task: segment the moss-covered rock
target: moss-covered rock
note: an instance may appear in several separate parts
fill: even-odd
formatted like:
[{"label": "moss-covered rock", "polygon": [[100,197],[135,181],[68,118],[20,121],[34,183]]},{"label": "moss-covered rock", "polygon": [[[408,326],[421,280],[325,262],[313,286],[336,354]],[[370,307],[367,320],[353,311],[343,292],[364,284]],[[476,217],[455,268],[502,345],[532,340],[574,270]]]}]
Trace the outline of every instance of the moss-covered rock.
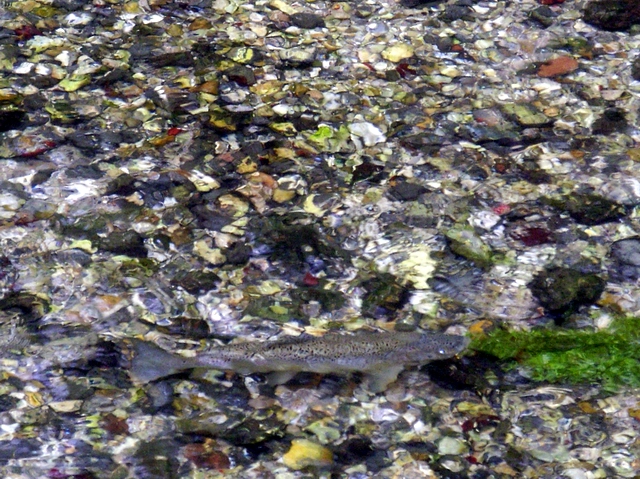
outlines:
[{"label": "moss-covered rock", "polygon": [[387,310],[394,311],[399,309],[407,302],[409,293],[406,287],[399,284],[393,275],[387,274],[381,274],[373,278],[363,282],[361,285],[366,291],[362,301],[362,314],[366,316],[375,317],[379,316],[381,311]]},{"label": "moss-covered rock", "polygon": [[576,311],[580,306],[593,304],[602,295],[606,281],[596,274],[586,274],[577,270],[566,268],[554,267],[541,272],[528,284],[532,292],[549,314],[566,315]]},{"label": "moss-covered rock", "polygon": [[626,208],[602,196],[591,193],[582,194],[578,193],[573,193],[569,195],[561,198],[545,198],[544,201],[555,208],[565,211],[575,220],[580,223],[588,225],[596,225],[609,222],[614,221],[623,217],[627,214]]},{"label": "moss-covered rock", "polygon": [[464,226],[455,226],[447,231],[445,235],[450,241],[451,251],[472,261],[481,267],[485,267],[491,264],[492,258],[492,251],[490,247],[482,241],[472,228]]},{"label": "moss-covered rock", "polygon": [[640,351],[637,346],[640,335],[640,319],[632,317],[617,319],[610,329],[597,331],[569,330],[558,328],[537,329],[532,331],[517,331],[509,329],[497,329],[485,336],[474,339],[471,345],[471,349],[492,355],[504,361],[507,369],[515,368],[518,363],[527,369],[534,380],[576,384],[585,383],[596,383],[602,385],[607,391],[616,391],[620,386],[640,387]]}]

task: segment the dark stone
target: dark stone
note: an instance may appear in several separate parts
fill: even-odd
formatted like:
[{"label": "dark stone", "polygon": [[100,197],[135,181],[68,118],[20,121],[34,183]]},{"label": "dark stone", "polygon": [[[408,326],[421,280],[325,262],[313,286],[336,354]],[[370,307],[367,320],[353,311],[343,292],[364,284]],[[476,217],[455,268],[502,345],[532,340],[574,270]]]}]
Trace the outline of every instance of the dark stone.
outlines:
[{"label": "dark stone", "polygon": [[121,68],[115,68],[117,69],[111,70],[102,76],[95,79],[95,83],[100,86],[110,85],[118,81],[127,81],[131,79],[131,71]]},{"label": "dark stone", "polygon": [[632,65],[632,67],[631,74],[634,80],[639,81],[640,81],[640,57],[637,57],[634,61]]},{"label": "dark stone", "polygon": [[80,10],[84,8],[86,4],[85,0],[54,0],[52,4],[53,6],[64,10],[70,12]]},{"label": "dark stone", "polygon": [[540,23],[544,27],[549,27],[554,23],[555,19],[559,14],[548,6],[539,6],[531,11],[529,14],[529,18]]},{"label": "dark stone", "polygon": [[436,36],[435,37],[431,34],[427,34],[424,38],[425,43],[432,44],[436,46],[441,52],[448,52],[452,49],[455,44],[453,37],[447,36],[442,37]]},{"label": "dark stone", "polygon": [[103,131],[98,134],[100,142],[100,146],[102,150],[110,150],[114,149],[119,146],[120,143],[124,142],[125,135],[121,132],[111,131]]},{"label": "dark stone", "polygon": [[159,410],[170,406],[174,398],[174,394],[172,384],[168,381],[159,381],[161,382],[153,383],[146,388],[146,392],[150,402],[148,409],[150,413],[158,412]]},{"label": "dark stone", "polygon": [[626,119],[624,110],[617,108],[610,108],[605,110],[602,116],[595,121],[592,127],[593,134],[600,134],[607,135],[616,132],[623,132],[628,127],[628,123]]},{"label": "dark stone", "polygon": [[611,278],[622,281],[635,281],[640,279],[640,237],[633,237],[617,241],[612,244],[610,253],[613,260],[614,264],[610,271]]},{"label": "dark stone", "polygon": [[[254,316],[266,320],[271,320],[275,322],[299,321],[303,324],[309,324],[308,317],[302,309],[299,301],[289,301],[282,299],[278,299],[271,297],[263,296],[251,300],[242,313],[247,316]],[[277,306],[283,307],[286,311],[276,310],[273,308]]]},{"label": "dark stone", "polygon": [[170,324],[161,328],[162,330],[174,335],[195,339],[203,339],[208,338],[211,332],[208,323],[204,320],[197,318],[178,317],[180,318],[172,318]]},{"label": "dark stone", "polygon": [[542,170],[536,162],[532,160],[524,160],[522,163],[517,165],[517,167],[522,178],[534,184],[544,184],[551,183],[552,180],[550,175],[546,171]]},{"label": "dark stone", "polygon": [[336,447],[335,451],[337,462],[341,464],[357,464],[369,458],[375,451],[372,441],[366,437],[353,437],[346,440]]},{"label": "dark stone", "polygon": [[596,274],[584,272],[568,268],[554,267],[538,273],[528,285],[535,296],[548,313],[555,315],[562,315],[574,313],[580,306],[593,304],[599,299],[607,282]]},{"label": "dark stone", "polygon": [[244,143],[241,149],[242,153],[256,159],[259,155],[264,154],[265,148],[262,142],[258,141],[248,141]]},{"label": "dark stone", "polygon": [[359,3],[355,5],[355,15],[360,18],[367,18],[373,14],[374,12],[374,7],[370,5],[366,5],[361,3]]},{"label": "dark stone", "polygon": [[41,454],[41,450],[42,444],[39,439],[14,439],[7,441],[0,441],[0,464],[5,463],[12,459],[20,459],[38,456]]},{"label": "dark stone", "polygon": [[234,65],[234,66],[224,71],[224,73],[230,80],[235,82],[239,85],[244,87],[253,85],[256,83],[256,79],[255,75],[253,71],[250,67],[242,65]]},{"label": "dark stone", "polygon": [[447,5],[444,11],[439,17],[445,22],[450,23],[457,20],[473,20],[473,11],[469,8],[465,6],[461,5]]},{"label": "dark stone", "polygon": [[389,82],[396,82],[402,79],[402,78],[401,74],[395,69],[391,69],[393,70],[389,70],[385,71],[385,80]]},{"label": "dark stone", "polygon": [[146,205],[150,207],[162,206],[166,197],[175,197],[176,200],[181,200],[188,196],[191,191],[195,190],[195,186],[186,178],[169,173],[163,173],[156,178],[145,182],[139,185],[136,190],[142,197]]},{"label": "dark stone", "polygon": [[474,374],[473,368],[466,367],[461,359],[452,359],[432,361],[423,368],[427,371],[431,380],[441,388],[456,390],[467,390],[478,389],[477,387],[482,381],[482,376]]},{"label": "dark stone", "polygon": [[128,130],[123,130],[121,133],[122,137],[122,141],[125,143],[135,143],[139,141],[143,138],[144,135],[140,131],[127,129]]},{"label": "dark stone", "polygon": [[417,134],[405,136],[400,140],[401,144],[411,150],[412,149],[418,150],[422,152],[426,155],[433,155],[437,156],[437,154],[440,150],[442,146],[446,141],[445,137],[431,133],[425,132]]},{"label": "dark stone", "polygon": [[34,173],[36,174],[32,177],[31,186],[36,186],[43,183],[47,181],[56,170],[57,169],[44,169]]},{"label": "dark stone", "polygon": [[445,3],[446,0],[401,0],[400,3],[403,7],[408,8],[426,8],[435,7],[442,3]]},{"label": "dark stone", "polygon": [[109,182],[105,191],[105,195],[121,195],[126,196],[130,195],[136,191],[134,183],[136,181],[134,177],[130,175],[125,173],[115,178]]},{"label": "dark stone", "polygon": [[20,129],[24,124],[27,117],[25,112],[21,110],[0,110],[0,132]]},{"label": "dark stone", "polygon": [[267,440],[278,439],[284,436],[284,432],[286,425],[278,418],[276,414],[268,410],[265,410],[255,414],[259,417],[249,417],[236,426],[224,431],[220,433],[220,437],[234,445],[241,446],[261,443]]},{"label": "dark stone", "polygon": [[41,75],[33,74],[28,77],[29,83],[39,89],[46,89],[55,85],[60,81],[50,76]]},{"label": "dark stone", "polygon": [[124,231],[115,231],[106,236],[97,239],[97,245],[99,249],[120,255],[126,255],[132,257],[142,258],[147,257],[147,251],[144,245],[144,239],[136,232],[132,230],[128,230]]},{"label": "dark stone", "polygon": [[94,165],[80,165],[70,168],[66,170],[66,177],[73,179],[98,179],[103,178],[104,174],[97,165],[93,164]]},{"label": "dark stone", "polygon": [[[407,442],[402,443],[401,447],[405,450],[410,453],[413,458],[419,460],[428,460],[433,463],[432,459],[438,456],[437,451],[437,446],[433,442],[429,441],[412,440]],[[447,479],[452,476],[446,474]]]},{"label": "dark stone", "polygon": [[409,298],[409,292],[404,286],[400,285],[392,275],[388,274],[382,274],[377,277],[364,281],[361,285],[366,291],[363,297],[361,309],[363,316],[372,317],[378,317],[386,315],[390,311],[395,311],[402,308]]},{"label": "dark stone", "polygon": [[138,299],[143,305],[145,310],[153,314],[158,315],[163,315],[167,313],[165,306],[155,293],[147,291],[143,292],[139,292]]},{"label": "dark stone", "polygon": [[[14,30],[6,28],[7,27],[0,27],[0,41],[3,45],[2,44],[3,49],[8,47],[5,42],[8,40],[13,39],[16,35],[14,31]],[[17,56],[15,55],[10,55],[13,56]]]},{"label": "dark stone", "polygon": [[19,183],[15,183],[7,181],[0,181],[0,191],[11,194],[25,200],[29,199],[29,194],[25,191],[25,187]]},{"label": "dark stone", "polygon": [[379,183],[382,179],[383,175],[381,174],[384,170],[384,166],[372,163],[366,161],[361,164],[355,167],[352,173],[351,185],[362,180],[367,180],[373,183]]},{"label": "dark stone", "polygon": [[324,19],[318,15],[311,13],[307,13],[302,12],[298,13],[295,13],[290,16],[291,23],[299,28],[306,29],[323,28],[325,25]]},{"label": "dark stone", "polygon": [[318,288],[299,288],[291,291],[291,297],[298,301],[304,302],[315,301],[320,303],[323,311],[330,312],[340,308],[345,304],[346,300],[343,294],[339,291],[335,291]]},{"label": "dark stone", "polygon": [[64,250],[56,251],[55,255],[57,260],[61,264],[66,264],[78,266],[86,266],[91,263],[91,255],[79,249],[66,249]]},{"label": "dark stone", "polygon": [[344,250],[336,239],[326,234],[319,228],[311,224],[306,225],[300,224],[290,224],[296,220],[294,215],[280,217],[258,218],[252,219],[249,228],[251,237],[258,239],[262,245],[266,246],[274,258],[280,259],[289,265],[304,266],[307,258],[314,256],[319,256],[326,259],[333,260],[339,258],[346,259],[350,258],[350,252]]},{"label": "dark stone", "polygon": [[19,401],[19,399],[15,397],[11,396],[7,394],[4,394],[0,396],[0,412],[7,411],[14,409]]},{"label": "dark stone", "polygon": [[47,102],[47,100],[45,96],[39,93],[28,95],[24,97],[22,105],[27,111],[31,112],[38,113],[38,110],[43,109]]},{"label": "dark stone", "polygon": [[610,31],[620,31],[629,30],[634,24],[640,24],[640,3],[636,0],[602,0],[600,1],[593,1],[586,5],[583,14],[584,21],[598,28]]},{"label": "dark stone", "polygon": [[70,143],[74,146],[81,149],[93,151],[99,147],[99,140],[96,134],[92,132],[84,131],[80,130],[76,130],[70,134],[67,138]]},{"label": "dark stone", "polygon": [[135,477],[142,479],[177,479],[181,476],[178,473],[179,463],[176,452],[179,448],[173,439],[156,439],[146,442],[142,442],[134,457],[136,464],[134,468]]},{"label": "dark stone", "polygon": [[95,352],[92,358],[88,362],[88,367],[109,368],[114,368],[120,366],[120,351],[116,344],[110,341],[106,341],[100,340],[95,346]]},{"label": "dark stone", "polygon": [[466,176],[474,180],[481,181],[486,180],[489,176],[488,170],[477,164],[473,164],[465,172]]},{"label": "dark stone", "polygon": [[9,292],[0,299],[0,311],[14,311],[19,313],[22,321],[26,323],[35,323],[47,313],[49,312],[49,304],[47,301],[29,293],[16,291],[17,292]]},{"label": "dark stone", "polygon": [[249,260],[252,249],[252,247],[242,242],[236,242],[228,249],[224,253],[226,260],[226,264],[238,265],[245,264]]},{"label": "dark stone", "polygon": [[195,216],[198,222],[198,227],[215,231],[220,231],[225,226],[231,223],[234,219],[220,212],[210,203],[207,204],[197,204],[190,208],[191,213]]},{"label": "dark stone", "polygon": [[202,294],[215,288],[216,284],[220,281],[220,277],[214,273],[209,271],[201,271],[191,270],[193,271],[179,272],[171,281],[172,285],[181,287],[191,294]]},{"label": "dark stone", "polygon": [[591,193],[582,194],[580,193],[575,193],[561,199],[544,199],[547,203],[554,207],[567,212],[576,221],[582,224],[589,225],[596,225],[609,222],[614,221],[623,217],[627,214],[626,208],[604,197]]},{"label": "dark stone", "polygon": [[397,200],[402,201],[412,201],[417,199],[421,195],[428,191],[426,187],[415,183],[411,183],[406,181],[397,181],[395,185],[390,188],[389,193],[390,195]]},{"label": "dark stone", "polygon": [[190,52],[173,52],[171,53],[167,53],[156,55],[149,59],[148,63],[153,66],[159,68],[169,66],[175,66],[188,68],[195,65],[194,58]]},{"label": "dark stone", "polygon": [[486,143],[494,142],[500,145],[509,146],[517,144],[522,139],[521,135],[510,129],[511,125],[498,125],[494,126],[484,125],[480,123],[464,125],[460,130],[459,134],[462,138],[471,140],[472,142],[484,145]]}]

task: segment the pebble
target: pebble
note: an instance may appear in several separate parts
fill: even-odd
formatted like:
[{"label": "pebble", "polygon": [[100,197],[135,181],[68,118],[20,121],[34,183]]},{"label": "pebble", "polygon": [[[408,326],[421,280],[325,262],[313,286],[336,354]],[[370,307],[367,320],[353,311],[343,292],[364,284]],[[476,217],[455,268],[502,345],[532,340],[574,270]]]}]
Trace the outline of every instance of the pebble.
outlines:
[{"label": "pebble", "polygon": [[286,466],[295,470],[300,470],[308,467],[323,468],[331,466],[333,462],[333,454],[329,449],[314,442],[304,439],[296,439],[292,441],[290,449],[283,456],[283,461]]},{"label": "pebble", "polygon": [[414,55],[414,50],[412,46],[407,44],[399,43],[386,48],[382,51],[381,56],[385,59],[394,63],[397,63],[403,60],[406,60]]},{"label": "pebble", "polygon": [[325,25],[324,19],[317,14],[300,12],[290,15],[290,21],[296,26],[303,29],[323,28]]},{"label": "pebble", "polygon": [[610,254],[616,263],[610,272],[611,275],[624,281],[635,281],[640,279],[640,237],[633,237],[614,242],[611,246]]},{"label": "pebble", "polygon": [[541,77],[546,78],[555,77],[573,72],[579,67],[579,63],[572,57],[566,56],[560,56],[545,63],[540,66],[537,73]]},{"label": "pebble", "polygon": [[598,0],[588,2],[584,9],[583,15],[584,21],[604,30],[617,31],[621,31],[629,30],[633,25],[640,24],[640,4],[635,0]]}]

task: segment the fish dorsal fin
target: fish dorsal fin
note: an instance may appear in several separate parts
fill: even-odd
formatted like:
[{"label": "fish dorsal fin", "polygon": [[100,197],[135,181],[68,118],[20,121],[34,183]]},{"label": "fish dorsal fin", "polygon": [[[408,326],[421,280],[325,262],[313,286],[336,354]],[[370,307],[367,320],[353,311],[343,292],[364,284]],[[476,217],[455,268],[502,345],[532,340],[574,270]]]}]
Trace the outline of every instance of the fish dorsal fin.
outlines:
[{"label": "fish dorsal fin", "polygon": [[269,345],[271,344],[276,345],[284,345],[282,346],[293,344],[298,344],[307,342],[315,338],[313,335],[303,334],[299,336],[290,336],[288,335],[277,339],[272,341],[267,341],[262,344]]}]

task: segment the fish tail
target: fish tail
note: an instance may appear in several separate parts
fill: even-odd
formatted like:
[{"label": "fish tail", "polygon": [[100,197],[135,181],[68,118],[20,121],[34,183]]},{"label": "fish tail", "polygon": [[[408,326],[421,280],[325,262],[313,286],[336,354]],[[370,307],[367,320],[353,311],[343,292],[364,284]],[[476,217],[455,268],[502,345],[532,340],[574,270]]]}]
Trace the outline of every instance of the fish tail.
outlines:
[{"label": "fish tail", "polygon": [[131,378],[134,383],[143,384],[192,368],[196,366],[189,358],[185,358],[171,353],[150,342],[133,339],[127,341],[129,348],[129,355],[131,359],[131,364],[129,372]]}]

